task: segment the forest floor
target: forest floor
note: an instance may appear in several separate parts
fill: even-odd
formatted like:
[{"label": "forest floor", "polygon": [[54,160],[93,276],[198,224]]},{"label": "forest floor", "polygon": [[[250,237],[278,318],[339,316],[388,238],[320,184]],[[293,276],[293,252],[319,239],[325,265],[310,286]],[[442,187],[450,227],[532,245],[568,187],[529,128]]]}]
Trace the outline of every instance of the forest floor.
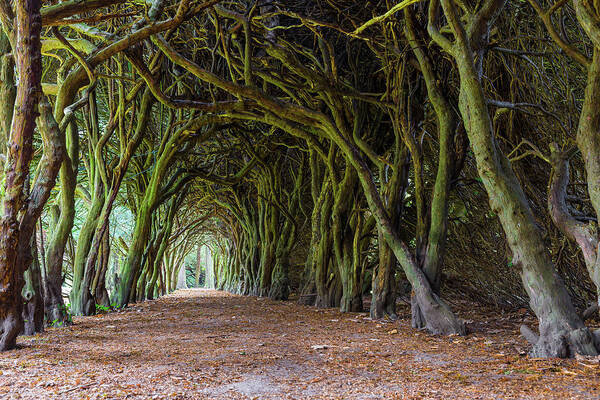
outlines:
[{"label": "forest floor", "polygon": [[408,306],[401,306],[399,322],[372,321],[366,313],[343,313],[298,305],[294,302],[274,302],[267,299],[235,296],[211,290],[183,290],[157,300],[137,304],[122,311],[75,319],[71,327],[49,329],[43,334],[19,339],[19,349],[0,354],[0,398],[15,399],[172,399],[549,399],[600,398],[600,358],[567,360],[535,360],[526,355],[527,344],[518,336],[518,327],[523,322],[533,325],[534,321],[525,310],[512,314],[470,313],[478,307],[454,304],[472,332],[466,337],[436,337],[411,329]]}]

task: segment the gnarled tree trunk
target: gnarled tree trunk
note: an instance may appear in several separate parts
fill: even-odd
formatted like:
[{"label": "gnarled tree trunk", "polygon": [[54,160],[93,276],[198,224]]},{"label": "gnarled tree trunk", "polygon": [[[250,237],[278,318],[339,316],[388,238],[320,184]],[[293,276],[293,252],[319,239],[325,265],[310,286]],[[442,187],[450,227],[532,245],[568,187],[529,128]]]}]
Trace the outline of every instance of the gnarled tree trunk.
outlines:
[{"label": "gnarled tree trunk", "polygon": [[46,290],[47,296],[45,300],[46,316],[47,321],[60,324],[66,323],[66,310],[62,296],[63,274],[63,263],[65,248],[73,227],[75,215],[75,192],[77,178],[76,174],[79,156],[77,127],[75,123],[71,123],[67,129],[68,133],[67,138],[68,156],[63,162],[59,175],[60,187],[60,212],[58,222],[49,238],[46,253]]},{"label": "gnarled tree trunk", "polygon": [[[11,127],[11,134],[7,159],[5,193],[3,204],[3,213],[0,224],[0,350],[7,350],[16,346],[16,338],[23,328],[22,310],[23,300],[21,293],[24,283],[23,275],[32,262],[31,239],[38,219],[54,185],[59,167],[65,155],[64,142],[52,115],[50,105],[46,100],[40,103],[41,91],[41,57],[40,34],[41,29],[40,0],[25,0],[16,3],[16,21],[11,21],[12,16],[3,15],[2,22],[10,21],[14,26],[4,26],[4,30],[15,34],[11,39],[19,81],[15,103],[15,111]],[[28,197],[25,202],[27,181],[33,152],[32,146],[38,103],[41,116],[38,122],[42,136],[44,151],[40,164],[40,173],[36,178]]]},{"label": "gnarled tree trunk", "polygon": [[[397,260],[392,250],[385,241],[382,230],[378,227],[379,264],[374,270],[372,276],[372,296],[370,310],[370,316],[374,319],[379,319],[386,316],[392,319],[396,319],[396,281],[395,277]],[[380,167],[380,181],[385,188],[382,197],[392,224],[397,227],[402,213],[404,195],[408,186],[409,168],[409,154],[406,148],[399,149],[400,143],[399,138],[396,138],[395,155],[395,165],[390,178],[386,180],[386,166]]]},{"label": "gnarled tree trunk", "polygon": [[[539,337],[524,326],[522,332],[534,344],[531,354],[536,357],[568,357],[578,353],[588,355],[598,355],[592,334],[578,317],[562,280],[555,270],[552,261],[525,195],[508,160],[496,144],[486,100],[476,67],[470,40],[452,0],[442,0],[442,6],[456,39],[451,45],[436,35],[437,42],[452,54],[457,64],[460,77],[460,88],[459,107],[476,159],[478,171],[488,194],[491,208],[498,216],[505,232],[513,255],[513,265],[520,267],[523,284],[530,298],[530,304],[539,321]],[[505,2],[491,0],[474,18],[480,17],[484,24],[489,24]],[[480,43],[484,38],[479,37],[475,42]],[[488,32],[488,28],[481,31]]]},{"label": "gnarled tree trunk", "polygon": [[[439,296],[443,261],[445,255],[449,197],[452,177],[460,171],[455,162],[454,140],[457,123],[455,113],[446,97],[439,78],[435,74],[432,61],[421,45],[417,38],[414,16],[409,9],[405,9],[406,24],[405,31],[418,62],[426,85],[428,98],[433,107],[436,116],[439,140],[438,163],[434,186],[429,204],[429,221],[421,232],[417,231],[422,237],[418,239],[418,251],[417,258],[434,292]],[[420,305],[414,295],[411,303],[412,323],[413,327],[421,328],[427,325],[420,309]],[[420,183],[416,182],[416,186]]]},{"label": "gnarled tree trunk", "polygon": [[[19,81],[17,90],[6,164],[5,194],[3,204],[3,213],[0,223],[0,350],[7,350],[16,346],[16,337],[23,330],[22,309],[23,303],[21,293],[24,283],[23,274],[27,267],[20,262],[23,255],[19,253],[22,247],[28,248],[30,237],[25,237],[28,232],[21,231],[20,211],[28,205],[24,202],[26,183],[29,173],[29,167],[33,154],[32,143],[37,113],[36,109],[41,95],[41,46],[40,42],[41,20],[40,9],[42,3],[38,0],[25,0],[16,2],[16,17],[6,15],[1,19],[5,24],[7,20],[13,26],[4,26],[4,30],[12,33],[13,52]],[[26,246],[22,246],[22,240],[27,240]]]}]

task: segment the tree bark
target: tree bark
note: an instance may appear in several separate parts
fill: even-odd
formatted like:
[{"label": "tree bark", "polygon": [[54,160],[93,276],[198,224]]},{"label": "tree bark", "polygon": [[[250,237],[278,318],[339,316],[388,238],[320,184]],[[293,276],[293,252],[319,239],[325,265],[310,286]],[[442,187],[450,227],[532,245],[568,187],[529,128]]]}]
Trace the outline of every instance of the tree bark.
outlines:
[{"label": "tree bark", "polygon": [[333,244],[333,238],[331,226],[331,219],[333,203],[333,194],[330,187],[325,192],[321,207],[319,227],[320,233],[320,239],[312,259],[314,265],[316,293],[315,306],[325,308],[340,306],[341,294],[341,285],[339,285],[338,269],[333,262],[333,256],[332,252]]},{"label": "tree bark", "polygon": [[[31,238],[37,221],[54,185],[59,166],[64,156],[64,146],[56,125],[50,131],[50,135],[42,135],[45,150],[41,162],[40,173],[33,185],[28,199],[25,201],[25,192],[33,151],[32,144],[38,105],[41,94],[41,75],[42,71],[40,33],[41,29],[40,0],[25,0],[16,2],[16,19],[12,28],[16,33],[13,42],[17,45],[13,50],[19,82],[15,103],[15,110],[11,127],[11,135],[7,159],[3,213],[0,224],[0,350],[7,350],[15,347],[17,335],[23,330],[22,309],[23,302],[21,293],[24,283],[23,275],[31,263]],[[49,108],[47,103],[40,103],[40,126],[45,123]]]},{"label": "tree bark", "polygon": [[372,293],[370,311],[370,317],[373,319],[380,319],[386,316],[393,320],[397,319],[396,308],[396,284],[395,275],[396,259],[390,247],[386,244],[382,232],[378,231],[379,255],[379,263],[372,273],[372,284],[371,282]]},{"label": "tree bark", "polygon": [[[0,110],[0,154],[2,157],[0,164],[3,168],[7,153],[7,143],[9,138],[13,114],[13,109],[15,101],[16,93],[14,70],[15,65],[13,56],[11,52],[10,42],[4,32],[0,32],[0,97],[1,101]],[[4,177],[4,167],[0,173]]]},{"label": "tree bark", "polygon": [[[421,72],[426,85],[428,98],[433,107],[436,116],[439,141],[438,163],[434,186],[429,204],[429,221],[427,228],[422,231],[421,246],[417,245],[418,252],[417,259],[431,286],[436,295],[440,295],[441,277],[446,245],[446,239],[448,220],[448,207],[452,176],[458,173],[455,163],[454,139],[457,126],[457,119],[441,85],[439,77],[435,74],[431,58],[424,52],[423,47],[417,38],[414,16],[409,9],[405,9],[406,24],[405,31],[410,44],[420,66]],[[413,295],[411,305],[412,323],[413,327],[420,328],[424,327],[426,323],[417,300]]]},{"label": "tree bark", "polygon": [[44,299],[41,272],[37,250],[37,246],[35,238],[35,234],[33,234],[31,247],[32,255],[32,260],[31,265],[25,273],[25,279],[26,283],[22,295],[25,301],[23,312],[24,328],[23,335],[32,335],[36,333],[40,333],[44,331]]},{"label": "tree bark", "polygon": [[409,247],[402,241],[387,214],[369,168],[357,148],[352,145],[340,132],[332,128],[329,132],[332,138],[340,148],[356,170],[366,198],[375,221],[382,232],[385,240],[392,250],[405,272],[407,278],[412,286],[413,293],[419,303],[422,314],[425,319],[425,329],[434,334],[448,335],[453,334],[465,335],[464,323],[456,317],[447,304],[434,293],[426,276],[417,263]]},{"label": "tree bark", "polygon": [[49,238],[46,253],[46,291],[47,295],[46,302],[46,317],[49,322],[61,325],[66,322],[66,310],[62,296],[63,274],[63,264],[65,249],[73,227],[75,215],[75,191],[77,183],[76,171],[79,162],[78,135],[76,123],[71,123],[67,129],[67,146],[68,157],[64,160],[59,174],[60,188],[60,212],[58,222]]},{"label": "tree bark", "polygon": [[98,268],[94,277],[91,288],[91,294],[94,299],[95,297],[96,304],[105,307],[110,307],[110,301],[106,286],[106,274],[108,269],[110,258],[110,233],[108,227],[102,240],[102,243],[100,257],[98,264]]},{"label": "tree bark", "polygon": [[[370,315],[372,319],[380,319],[386,316],[392,319],[397,319],[396,309],[397,283],[395,277],[397,260],[392,250],[385,240],[381,228],[377,228],[379,252],[379,263],[373,271],[371,288],[372,292]],[[409,183],[410,161],[410,154],[406,147],[400,148],[401,141],[397,137],[394,152],[395,160],[391,178],[386,179],[388,166],[381,166],[380,171],[380,181],[384,187],[382,197],[392,224],[398,228],[403,209],[403,200]]]},{"label": "tree bark", "polygon": [[[583,254],[586,266],[592,282],[596,285],[597,295],[600,295],[600,268],[598,258],[598,247],[600,244],[596,233],[594,227],[590,224],[579,221],[571,214],[566,202],[567,188],[569,181],[569,167],[568,154],[560,151],[557,144],[553,143],[551,149],[549,160],[552,166],[552,172],[550,177],[548,199],[548,207],[550,215],[555,225],[571,240],[577,243]],[[593,179],[588,173],[588,179],[593,180]]]},{"label": "tree bark", "polygon": [[86,262],[98,222],[100,213],[104,203],[104,189],[98,173],[96,173],[92,197],[92,201],[84,222],[80,230],[77,242],[73,264],[73,278],[71,291],[69,295],[71,303],[71,312],[75,315],[90,315],[94,310],[92,306],[88,304],[91,300],[90,295],[90,288],[87,284],[89,279],[86,280]]},{"label": "tree bark", "polygon": [[[576,141],[584,161],[587,178],[587,188],[593,208],[597,217],[600,216],[600,162],[598,156],[600,149],[600,39],[600,29],[597,24],[600,20],[597,16],[596,12],[592,13],[585,12],[588,5],[580,0],[574,2],[577,13],[578,20],[590,37],[597,37],[593,42],[594,46],[593,55],[589,66],[584,100],[579,120]],[[583,242],[581,236],[576,240],[583,253],[589,275],[596,287],[598,305],[600,308],[600,244],[596,233],[593,241]],[[589,233],[589,226],[578,230],[586,237]]]},{"label": "tree bark", "polygon": [[318,161],[318,156],[314,150],[309,150],[309,158],[311,177],[311,192],[313,208],[311,214],[311,239],[309,249],[312,249],[308,253],[306,258],[302,280],[302,289],[298,300],[299,304],[314,306],[317,298],[316,277],[316,255],[319,244],[321,240],[321,231],[320,226],[321,220],[322,204],[326,196],[327,191],[327,181],[322,175],[320,165]]},{"label": "tree bark", "polygon": [[[449,0],[441,0],[442,6],[456,39],[451,48],[442,43],[453,56],[457,64],[460,77],[459,107],[476,159],[478,171],[488,194],[491,208],[498,215],[507,237],[510,248],[513,254],[513,265],[520,267],[523,284],[530,298],[530,304],[539,321],[539,338],[525,328],[521,331],[534,344],[531,354],[535,357],[568,357],[578,353],[586,355],[598,355],[593,336],[577,315],[562,280],[556,272],[550,256],[523,191],[506,156],[499,149],[494,139],[492,123],[478,73],[476,69],[469,38],[459,18],[454,4]],[[503,1],[497,7],[502,9]]]}]

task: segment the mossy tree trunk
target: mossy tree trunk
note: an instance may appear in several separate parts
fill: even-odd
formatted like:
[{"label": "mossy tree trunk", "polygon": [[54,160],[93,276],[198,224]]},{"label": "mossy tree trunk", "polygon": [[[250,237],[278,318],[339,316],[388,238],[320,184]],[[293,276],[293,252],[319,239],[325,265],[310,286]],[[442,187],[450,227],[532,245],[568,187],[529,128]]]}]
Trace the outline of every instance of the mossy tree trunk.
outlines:
[{"label": "mossy tree trunk", "polygon": [[74,222],[75,214],[75,191],[77,183],[77,172],[79,161],[79,138],[77,124],[73,122],[67,127],[67,156],[63,162],[59,175],[60,190],[59,219],[49,237],[46,252],[46,320],[51,321],[56,321],[61,324],[65,323],[66,310],[62,296],[63,274],[63,263],[67,242],[70,237]]},{"label": "mossy tree trunk", "polygon": [[71,312],[75,315],[92,315],[95,311],[93,302],[87,284],[89,280],[89,273],[86,274],[86,262],[88,253],[91,246],[93,237],[104,202],[104,188],[98,173],[94,178],[94,188],[91,194],[91,204],[83,224],[80,230],[75,251],[75,256],[73,262],[73,277],[71,290],[69,295],[71,304]]},{"label": "mossy tree trunk", "polygon": [[[498,216],[506,234],[513,258],[513,265],[521,269],[522,282],[530,298],[530,304],[539,321],[539,337],[524,326],[522,333],[534,344],[531,354],[537,357],[568,357],[578,353],[588,355],[598,355],[593,336],[576,313],[563,281],[557,273],[522,188],[517,179],[508,160],[496,143],[487,104],[474,58],[472,44],[479,45],[487,40],[487,33],[493,20],[504,4],[503,0],[490,0],[483,4],[479,11],[471,17],[482,28],[466,30],[453,3],[449,0],[441,0],[442,8],[456,40],[452,43],[435,29],[435,21],[430,21],[430,32],[437,43],[454,58],[457,64],[460,80],[459,108],[474,152],[479,174],[488,193],[491,208]],[[483,57],[484,53],[480,51],[477,56]]]},{"label": "mossy tree trunk", "polygon": [[[346,161],[352,164],[355,169],[375,222],[380,228],[386,241],[393,251],[403,268],[408,279],[411,283],[416,296],[420,298],[421,311],[427,320],[425,328],[434,333],[445,334],[465,334],[464,324],[454,315],[450,309],[433,291],[425,275],[416,262],[409,247],[401,239],[396,228],[392,224],[386,211],[369,167],[358,147],[349,139],[352,137],[346,117],[352,114],[352,106],[344,107],[347,103],[338,93],[328,92],[324,96],[328,98],[329,111],[333,114],[329,116],[317,110],[308,109],[290,102],[272,98],[265,93],[251,86],[243,86],[223,80],[183,57],[163,40],[157,38],[154,42],[169,59],[187,70],[201,80],[212,84],[235,95],[251,99],[259,106],[270,111],[266,114],[253,116],[256,120],[272,124],[302,139],[311,138],[311,132],[316,131],[333,142],[343,155]],[[329,79],[336,79],[331,76],[331,64],[327,70],[325,76],[301,64],[296,57],[280,46],[273,46],[266,49],[269,55],[276,58],[299,75],[327,91]],[[331,54],[324,58],[331,59]]]},{"label": "mossy tree trunk", "polygon": [[285,221],[283,224],[278,237],[275,255],[275,265],[272,272],[271,285],[269,292],[269,297],[274,300],[288,300],[290,289],[289,273],[290,259],[290,255],[296,244],[297,232],[297,221],[301,211],[302,191],[304,179],[304,158],[302,159],[297,173],[291,173],[294,183],[293,191],[287,196]]},{"label": "mossy tree trunk", "polygon": [[100,258],[98,264],[98,268],[94,277],[91,288],[91,294],[96,300],[96,304],[105,307],[111,307],[110,300],[106,286],[106,272],[107,274],[110,258],[110,232],[108,227],[102,239]]},{"label": "mossy tree trunk", "polygon": [[34,233],[32,237],[31,252],[32,250],[32,260],[29,269],[25,271],[25,286],[22,293],[25,302],[23,312],[24,327],[23,332],[24,335],[31,335],[44,331],[44,322],[45,322],[43,285],[39,260],[37,250],[37,246]]},{"label": "mossy tree trunk", "polygon": [[[22,308],[23,304],[22,291],[24,284],[23,274],[30,266],[32,259],[31,239],[38,219],[54,185],[60,164],[65,156],[64,142],[56,124],[52,117],[49,104],[46,100],[42,101],[41,80],[42,71],[40,34],[41,30],[41,2],[37,0],[26,0],[15,3],[16,15],[8,15],[5,8],[1,9],[3,27],[11,42],[19,84],[17,89],[5,170],[5,192],[3,200],[3,211],[0,226],[0,351],[15,348],[17,335],[23,330]],[[28,193],[29,169],[33,154],[33,138],[37,115],[41,115],[38,121],[42,135],[44,151],[40,164],[40,171]]]},{"label": "mossy tree trunk", "polygon": [[[396,308],[397,284],[395,280],[397,260],[391,248],[385,241],[381,230],[378,226],[377,232],[378,242],[378,264],[373,271],[371,285],[372,294],[370,310],[370,318],[377,319],[387,317],[397,319]],[[410,161],[410,154],[400,138],[396,134],[393,152],[393,167],[384,164],[379,167],[379,177],[382,187],[382,200],[393,225],[399,228],[404,206],[404,199],[409,183]]]},{"label": "mossy tree trunk", "polygon": [[[587,189],[596,217],[600,216],[600,161],[597,156],[600,149],[600,26],[600,19],[597,6],[581,0],[575,0],[574,4],[578,22],[592,42],[593,48],[592,56],[587,67],[587,82],[577,132],[577,145],[584,160],[587,177]],[[577,221],[571,214],[567,207],[565,199],[569,176],[568,160],[554,148],[552,158],[555,185],[551,186],[550,194],[554,194],[553,198],[549,197],[549,205],[551,214],[555,223],[566,235],[577,243],[582,251],[589,275],[596,287],[597,296],[596,313],[600,308],[600,243],[597,233],[592,225]],[[591,316],[594,306],[586,311],[586,317]],[[597,346],[600,352],[600,331],[597,332],[599,342]]]},{"label": "mossy tree trunk", "polygon": [[331,219],[334,200],[330,185],[325,191],[322,198],[319,222],[319,241],[315,250],[312,260],[314,264],[316,293],[315,305],[318,307],[339,307],[341,298],[341,287],[338,274],[338,270],[333,260],[333,235],[331,227]]},{"label": "mossy tree trunk", "polygon": [[85,117],[88,140],[88,152],[89,156],[85,164],[88,171],[88,182],[90,182],[90,206],[78,237],[73,264],[73,282],[70,294],[71,310],[74,315],[90,315],[95,313],[95,298],[91,294],[90,285],[94,279],[95,271],[87,268],[88,257],[100,220],[101,214],[107,200],[108,184],[107,176],[111,171],[105,164],[103,154],[104,147],[116,129],[114,110],[111,113],[110,122],[101,136],[100,131],[100,126],[96,101],[96,95],[92,92]]},{"label": "mossy tree trunk", "polygon": [[160,272],[161,262],[169,245],[169,240],[171,236],[176,213],[183,200],[185,197],[185,192],[183,192],[170,200],[167,206],[167,212],[159,233],[157,243],[158,246],[154,255],[149,261],[149,265],[151,273],[145,289],[145,297],[148,299],[153,299],[158,291],[157,284]]},{"label": "mossy tree trunk", "polygon": [[275,256],[278,238],[279,238],[280,212],[273,204],[279,182],[275,182],[280,178],[274,172],[278,167],[273,168],[267,168],[265,171],[266,178],[260,180],[257,188],[258,190],[257,208],[258,212],[258,223],[259,241],[260,255],[256,287],[251,294],[259,296],[267,296],[271,286],[271,281],[273,269],[276,261]]},{"label": "mossy tree trunk", "polygon": [[314,261],[316,256],[316,251],[321,238],[320,231],[320,216],[322,200],[326,191],[325,187],[326,183],[323,178],[322,168],[317,154],[315,150],[309,148],[309,162],[311,177],[311,196],[312,200],[311,223],[311,238],[309,246],[310,251],[308,252],[304,267],[301,284],[302,286],[298,302],[304,305],[314,305],[316,300],[315,267]]},{"label": "mossy tree trunk", "polygon": [[0,154],[2,155],[0,176],[4,177],[4,164],[7,154],[7,145],[10,133],[13,115],[13,110],[16,94],[15,71],[15,63],[9,40],[4,32],[0,32],[0,99],[2,99],[2,103],[0,106]]},{"label": "mossy tree trunk", "polygon": [[[111,174],[110,188],[105,191],[105,199],[93,233],[92,239],[85,263],[85,267],[84,276],[88,276],[89,279],[84,280],[85,284],[83,290],[89,291],[89,284],[94,273],[102,242],[102,239],[109,229],[109,219],[128,167],[131,159],[136,150],[139,146],[149,123],[154,101],[150,90],[146,89],[143,93],[137,115],[137,123],[134,133],[121,144],[121,152],[118,164]],[[122,277],[120,277],[116,290],[117,299],[119,299],[119,288],[122,283]],[[146,210],[145,213],[149,220],[151,212]],[[99,161],[101,156],[98,152],[95,157]],[[120,302],[116,302],[120,306],[124,306]],[[138,222],[136,217],[136,228]],[[134,239],[136,231],[134,228]]]},{"label": "mossy tree trunk", "polygon": [[[448,208],[451,185],[451,179],[460,173],[460,158],[455,155],[455,134],[457,130],[457,117],[446,95],[447,91],[442,86],[440,77],[436,75],[431,56],[425,52],[422,43],[421,34],[418,38],[416,21],[411,10],[405,9],[406,26],[404,31],[420,66],[420,71],[426,86],[428,99],[433,107],[437,122],[439,143],[438,164],[430,200],[426,200],[424,183],[418,180],[415,181],[416,192],[421,193],[417,198],[417,203],[421,203],[422,212],[428,211],[428,221],[418,221],[417,259],[435,293],[440,296],[441,277],[446,244],[446,237],[448,221]],[[411,307],[413,327],[423,328],[426,324],[418,302],[414,296]],[[422,151],[415,141],[407,144],[412,153],[417,153],[422,158]],[[418,175],[423,175],[419,165],[414,168],[420,171]],[[462,146],[460,150],[464,151],[467,146]]]}]

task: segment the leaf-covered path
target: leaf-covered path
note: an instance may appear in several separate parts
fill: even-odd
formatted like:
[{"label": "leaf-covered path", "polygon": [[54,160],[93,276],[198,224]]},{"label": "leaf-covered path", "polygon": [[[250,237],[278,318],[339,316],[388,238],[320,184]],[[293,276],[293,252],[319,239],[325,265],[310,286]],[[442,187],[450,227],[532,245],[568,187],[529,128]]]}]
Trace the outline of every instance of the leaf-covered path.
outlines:
[{"label": "leaf-covered path", "polygon": [[497,317],[470,326],[474,332],[465,337],[433,337],[411,329],[406,312],[399,323],[370,321],[365,314],[342,314],[334,310],[323,310],[251,297],[242,297],[209,290],[184,290],[158,300],[136,305],[125,310],[92,317],[76,318],[74,327],[50,329],[42,335],[20,339],[20,349],[0,354],[0,398],[63,399],[129,398],[230,399],[417,399],[427,398],[510,399],[534,398],[547,399],[600,398],[600,366],[597,359],[559,360],[532,360],[522,354],[524,345],[516,334],[518,315]]}]

